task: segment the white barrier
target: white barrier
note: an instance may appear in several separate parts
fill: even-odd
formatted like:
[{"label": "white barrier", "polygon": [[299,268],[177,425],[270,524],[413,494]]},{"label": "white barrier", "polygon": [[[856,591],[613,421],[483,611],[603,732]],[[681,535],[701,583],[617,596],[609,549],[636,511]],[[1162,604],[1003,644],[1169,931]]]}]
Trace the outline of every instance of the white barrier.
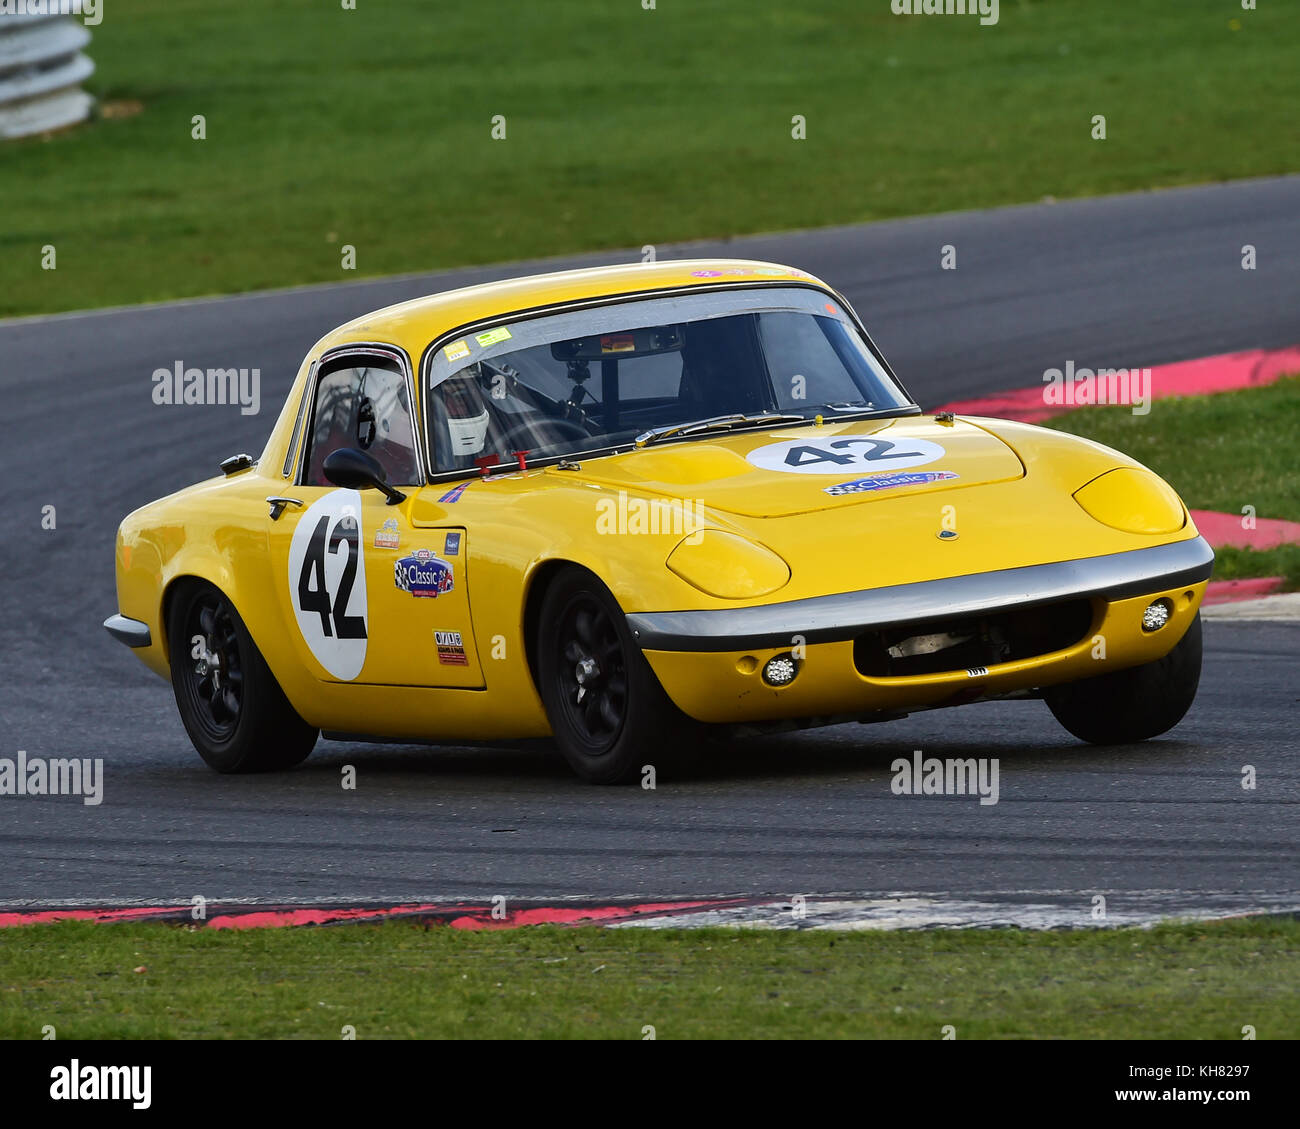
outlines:
[{"label": "white barrier", "polygon": [[0,14],[0,140],[27,136],[69,126],[88,117],[94,98],[78,88],[94,71],[94,63],[81,52],[91,39],[89,30],[72,15]]}]

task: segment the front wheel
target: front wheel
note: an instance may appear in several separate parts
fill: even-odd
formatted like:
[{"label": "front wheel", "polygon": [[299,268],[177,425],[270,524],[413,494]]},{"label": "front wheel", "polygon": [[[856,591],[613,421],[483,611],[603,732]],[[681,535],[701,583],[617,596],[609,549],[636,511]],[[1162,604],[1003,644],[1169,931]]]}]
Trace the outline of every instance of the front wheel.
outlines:
[{"label": "front wheel", "polygon": [[1165,657],[1147,664],[1072,683],[1045,689],[1045,700],[1058,721],[1073,735],[1090,743],[1106,745],[1134,743],[1162,734],[1177,724],[1190,708],[1198,687],[1202,658],[1202,633],[1199,613],[1179,643]]},{"label": "front wheel", "polygon": [[686,719],[669,699],[631,635],[622,612],[612,595],[594,576],[574,567],[555,579],[543,597],[537,655],[540,690],[556,742],[571,767],[585,781],[601,784],[626,783],[636,778],[646,765],[659,764],[688,728]]},{"label": "front wheel", "polygon": [[209,766],[223,774],[264,772],[286,769],[304,761],[315,745],[319,730],[307,725],[291,706],[232,603],[216,588],[204,583],[188,583],[175,595],[168,619],[171,678],[181,719],[198,753]]}]

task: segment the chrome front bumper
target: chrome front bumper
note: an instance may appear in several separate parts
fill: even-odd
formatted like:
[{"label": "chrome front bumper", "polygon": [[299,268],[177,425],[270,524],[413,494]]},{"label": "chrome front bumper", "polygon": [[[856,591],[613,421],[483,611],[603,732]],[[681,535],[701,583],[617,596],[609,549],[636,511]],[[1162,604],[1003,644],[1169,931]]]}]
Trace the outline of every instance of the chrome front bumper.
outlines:
[{"label": "chrome front bumper", "polygon": [[133,649],[151,646],[151,634],[148,625],[116,613],[104,621],[103,626],[115,639]]},{"label": "chrome front bumper", "polygon": [[1200,536],[1180,542],[1102,556],[878,588],[746,608],[629,614],[628,624],[642,650],[716,652],[788,647],[797,635],[807,644],[850,640],[866,630],[934,619],[997,612],[1084,597],[1127,598],[1207,580],[1211,574],[1215,552]]}]

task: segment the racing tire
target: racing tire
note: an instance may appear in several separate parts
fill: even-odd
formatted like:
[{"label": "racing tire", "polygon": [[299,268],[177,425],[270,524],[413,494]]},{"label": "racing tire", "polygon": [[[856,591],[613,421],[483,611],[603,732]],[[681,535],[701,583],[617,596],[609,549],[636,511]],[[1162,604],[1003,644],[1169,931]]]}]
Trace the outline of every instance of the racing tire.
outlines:
[{"label": "racing tire", "polygon": [[1199,613],[1177,645],[1164,657],[1151,663],[1044,690],[1045,701],[1058,721],[1073,735],[1092,744],[1115,745],[1139,742],[1166,732],[1178,723],[1190,708],[1198,687],[1202,658],[1202,631]]},{"label": "racing tire", "polygon": [[209,766],[221,774],[242,774],[285,770],[302,762],[313,750],[320,732],[306,723],[291,706],[231,601],[218,588],[200,582],[186,584],[172,599],[167,625],[172,685],[181,719],[198,753]]},{"label": "racing tire", "polygon": [[556,577],[543,596],[537,654],[540,691],[556,743],[572,769],[581,779],[594,784],[630,783],[639,777],[646,766],[662,767],[680,739],[690,733],[690,723],[668,697],[630,633],[625,616],[611,593],[594,575],[572,567]]}]

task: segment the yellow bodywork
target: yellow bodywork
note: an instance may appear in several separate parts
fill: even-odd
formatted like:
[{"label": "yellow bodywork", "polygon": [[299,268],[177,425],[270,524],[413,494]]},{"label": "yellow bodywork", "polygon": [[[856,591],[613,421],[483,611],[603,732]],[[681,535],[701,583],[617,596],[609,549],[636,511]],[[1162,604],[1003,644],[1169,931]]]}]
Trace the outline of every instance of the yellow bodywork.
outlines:
[{"label": "yellow bodywork", "polygon": [[[309,724],[331,731],[448,741],[524,738],[550,734],[529,659],[536,595],[554,568],[570,562],[599,575],[627,614],[758,607],[842,593],[1099,556],[1196,539],[1197,531],[1177,495],[1133,460],[1096,443],[1028,425],[988,419],[940,420],[927,416],[816,423],[676,442],[581,461],[580,470],[546,466],[469,482],[458,498],[447,498],[456,481],[417,487],[396,507],[372,490],[358,494],[370,636],[363,666],[354,678],[337,678],[322,667],[302,638],[290,602],[287,548],[301,514],[329,489],[294,485],[295,423],[319,358],[348,344],[381,344],[403,351],[416,371],[425,351],[465,334],[509,322],[516,312],[604,297],[699,287],[806,284],[830,289],[808,275],[778,265],[724,260],[643,264],[563,273],[479,286],[393,306],[344,325],[310,350],[256,466],[179,492],[136,511],[122,522],[116,548],[119,612],[149,628],[151,642],[135,654],[164,678],[169,671],[165,621],[169,588],[185,576],[205,579],[229,596],[292,705]],[[707,722],[742,723],[903,711],[1066,682],[1157,659],[1176,645],[1196,614],[1206,584],[1202,581],[1115,600],[1096,598],[1090,632],[1065,650],[992,668],[974,685],[966,672],[869,679],[855,670],[852,641],[810,643],[800,650],[802,672],[790,686],[776,690],[762,682],[760,665],[782,648],[718,652],[646,649],[647,659],[670,697],[689,715]],[[756,446],[793,439],[819,443],[846,435],[940,442],[958,478],[835,498],[821,489],[829,480],[763,470],[745,459]],[[393,583],[393,561],[416,548],[444,551],[448,534],[459,535],[455,591],[435,600],[412,600]],[[1158,595],[1171,600],[1173,620],[1155,634],[1140,629],[1142,610]],[[438,662],[435,632],[460,632],[466,661],[451,666]],[[304,502],[273,521],[266,498],[286,494]],[[390,518],[398,525],[398,547],[376,545],[376,532]],[[422,390],[416,378],[414,413],[423,418]]]}]

